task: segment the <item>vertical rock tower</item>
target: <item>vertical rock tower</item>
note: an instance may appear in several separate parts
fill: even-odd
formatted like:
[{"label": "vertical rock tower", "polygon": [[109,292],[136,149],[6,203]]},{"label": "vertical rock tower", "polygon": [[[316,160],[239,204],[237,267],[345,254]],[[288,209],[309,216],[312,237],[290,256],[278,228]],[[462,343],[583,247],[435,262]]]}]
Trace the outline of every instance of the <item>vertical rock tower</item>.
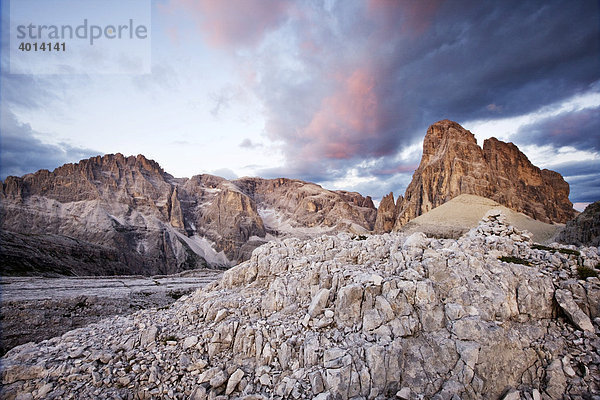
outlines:
[{"label": "vertical rock tower", "polygon": [[[506,143],[494,138],[486,139],[482,149],[478,144],[473,134],[454,121],[442,120],[430,126],[424,139],[422,159],[406,191],[403,201],[399,202],[396,219],[392,229],[398,229],[414,218],[427,212],[461,194],[472,194],[492,199],[505,206],[547,223],[563,223],[573,218],[576,213],[568,199],[569,185],[559,173],[534,166],[522,152],[512,143]],[[383,220],[389,211],[383,200],[380,208]],[[381,223],[378,227],[385,228]]]}]

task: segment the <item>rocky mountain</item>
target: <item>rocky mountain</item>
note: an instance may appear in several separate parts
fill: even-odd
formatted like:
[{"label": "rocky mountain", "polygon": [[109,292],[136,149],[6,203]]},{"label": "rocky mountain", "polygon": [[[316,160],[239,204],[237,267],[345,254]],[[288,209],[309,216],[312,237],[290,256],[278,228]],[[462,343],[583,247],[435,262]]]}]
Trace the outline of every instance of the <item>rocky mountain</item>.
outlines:
[{"label": "rocky mountain", "polygon": [[58,272],[76,275],[87,274],[168,274],[204,266],[230,266],[248,258],[254,248],[274,237],[298,236],[303,237],[333,231],[365,232],[371,230],[375,222],[376,210],[371,200],[357,193],[329,191],[317,185],[296,180],[247,178],[231,181],[211,175],[198,175],[191,178],[175,178],[166,172],[155,162],[141,155],[128,157],[118,154],[94,157],[75,164],[67,164],[52,171],[43,170],[20,177],[8,177],[2,184],[0,208],[3,248],[0,258],[3,273],[47,273]]},{"label": "rocky mountain", "polygon": [[594,246],[600,246],[600,200],[587,206],[585,210],[577,216],[574,220],[567,222],[565,227],[558,236],[558,241],[567,244]]},{"label": "rocky mountain", "polygon": [[2,359],[2,399],[44,398],[221,399],[453,399],[595,399],[600,393],[600,281],[596,278],[578,279],[578,264],[592,268],[600,262],[598,248],[534,247],[527,234],[507,225],[502,214],[492,210],[479,225],[458,240],[428,238],[422,233],[372,235],[363,240],[344,233],[305,240],[293,238],[271,242],[255,250],[250,259],[225,272],[222,279],[178,300],[171,308],[139,311],[131,315],[111,318],[36,344],[32,343],[13,348]]},{"label": "rocky mountain", "polygon": [[378,208],[374,228],[374,233],[380,233],[391,232],[395,224],[398,217],[399,210],[404,200],[402,196],[399,196],[396,203],[394,203],[394,196],[392,191],[389,194],[383,197]]},{"label": "rocky mountain", "polygon": [[[500,141],[494,138],[486,139],[483,144],[483,148],[479,147],[473,134],[454,121],[442,120],[430,126],[424,139],[422,159],[418,168],[415,172],[398,209],[394,229],[399,229],[409,221],[461,194],[473,194],[491,199],[509,208],[546,223],[564,223],[574,217],[576,213],[568,199],[569,187],[560,174],[546,169],[541,170],[532,164],[524,154],[513,144]],[[390,209],[388,205],[381,213],[388,214]]]}]

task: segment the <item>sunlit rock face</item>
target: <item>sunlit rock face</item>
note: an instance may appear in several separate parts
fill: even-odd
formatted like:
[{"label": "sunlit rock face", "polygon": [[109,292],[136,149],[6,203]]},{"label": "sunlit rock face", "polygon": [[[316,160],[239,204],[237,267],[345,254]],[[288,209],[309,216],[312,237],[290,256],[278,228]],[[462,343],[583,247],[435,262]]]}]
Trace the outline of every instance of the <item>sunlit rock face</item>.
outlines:
[{"label": "sunlit rock face", "polygon": [[560,174],[534,166],[522,152],[512,143],[507,143],[491,138],[484,141],[483,148],[479,147],[473,134],[454,121],[442,120],[430,126],[424,139],[421,163],[415,172],[400,205],[394,229],[398,229],[417,216],[421,215],[461,194],[472,194],[492,199],[505,206],[544,222],[563,223],[573,218],[576,213],[568,199],[569,187]]}]

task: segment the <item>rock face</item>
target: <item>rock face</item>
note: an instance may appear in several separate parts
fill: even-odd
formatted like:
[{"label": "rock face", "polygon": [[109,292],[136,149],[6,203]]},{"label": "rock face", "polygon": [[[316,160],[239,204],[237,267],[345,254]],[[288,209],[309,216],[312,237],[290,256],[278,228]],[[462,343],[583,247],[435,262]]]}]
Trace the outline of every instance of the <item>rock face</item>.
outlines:
[{"label": "rock face", "polygon": [[246,178],[232,182],[212,175],[198,175],[191,178],[173,178],[155,162],[140,155],[128,157],[117,154],[87,159],[75,164],[67,164],[53,171],[42,170],[22,177],[8,177],[2,184],[0,208],[1,234],[8,251],[0,253],[3,274],[58,273],[78,275],[137,274],[168,274],[205,266],[226,267],[249,258],[252,250],[272,237],[307,236],[333,231],[365,232],[373,228],[376,211],[371,199],[357,193],[328,191],[317,185],[297,180]]},{"label": "rock face", "polygon": [[424,139],[422,160],[407,189],[396,220],[394,228],[398,229],[412,219],[440,205],[461,194],[473,194],[491,199],[507,207],[547,223],[554,222],[563,223],[575,217],[575,212],[568,198],[570,188],[559,173],[535,167],[515,145],[492,138],[484,140],[483,148],[479,147],[473,134],[454,122],[444,119],[430,126]]},{"label": "rock face", "polygon": [[301,181],[283,178],[269,180],[257,178],[243,178],[232,182],[244,193],[253,199],[259,206],[259,212],[263,218],[268,232],[275,235],[288,234],[294,233],[295,228],[312,228],[315,234],[319,230],[334,232],[353,230],[364,232],[373,229],[376,216],[376,209],[370,197],[364,197],[355,192],[339,191],[328,191],[315,184]]},{"label": "rock face", "polygon": [[[96,270],[93,274],[125,273],[134,274],[165,274],[205,266],[205,258],[190,250],[189,245],[177,237],[177,230],[171,225],[170,220],[176,221],[179,213],[177,198],[174,189],[178,182],[171,176],[163,171],[158,164],[142,156],[128,157],[119,154],[83,160],[77,164],[67,164],[51,172],[44,170],[20,178],[8,177],[2,185],[1,225],[6,235],[22,234],[11,241],[12,267],[26,273],[26,266],[14,265],[19,257],[32,260],[29,240],[20,240],[24,245],[20,247],[17,239],[24,239],[22,235],[36,235],[35,248],[46,256],[45,266],[53,264],[61,266],[62,253],[77,254],[80,259],[96,251],[107,254],[98,260],[90,261],[101,263],[106,259],[111,261],[106,269]],[[86,274],[90,272],[89,263],[83,263],[81,268],[68,266],[73,274]]]},{"label": "rock face", "polygon": [[459,239],[432,239],[419,232],[406,238],[401,232],[367,237],[364,241],[345,233],[306,240],[291,238],[268,243],[255,250],[247,261],[225,272],[221,280],[179,300],[167,310],[144,310],[129,316],[109,319],[37,344],[27,344],[13,349],[2,358],[2,398],[141,398],[295,398],[341,399],[358,398],[458,398],[467,399],[494,398],[585,398],[600,394],[599,279],[576,280],[577,263],[596,264],[600,259],[597,248],[562,249],[554,248],[534,249],[527,233],[506,225],[503,214],[492,210],[478,226]]},{"label": "rock face", "polygon": [[374,233],[380,233],[391,232],[397,219],[399,210],[404,200],[402,196],[399,196],[397,203],[395,205],[393,192],[390,192],[388,195],[384,196],[377,211],[376,220],[374,228]]},{"label": "rock face", "polygon": [[585,210],[574,219],[568,222],[560,234],[558,238],[560,242],[568,244],[594,246],[600,246],[600,200],[587,206]]}]

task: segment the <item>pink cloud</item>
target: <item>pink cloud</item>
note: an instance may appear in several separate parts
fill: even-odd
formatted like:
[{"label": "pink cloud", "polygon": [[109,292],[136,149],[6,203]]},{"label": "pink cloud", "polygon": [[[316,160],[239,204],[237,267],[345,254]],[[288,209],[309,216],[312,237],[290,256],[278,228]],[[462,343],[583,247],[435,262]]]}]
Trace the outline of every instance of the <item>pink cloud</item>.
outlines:
[{"label": "pink cloud", "polygon": [[421,1],[405,0],[369,0],[368,5],[368,10],[370,17],[383,24],[383,31],[388,32],[398,31],[416,36],[422,35],[430,26],[437,12],[445,0],[425,0]]},{"label": "pink cloud", "polygon": [[307,155],[317,155],[333,159],[348,159],[358,154],[363,148],[366,142],[376,139],[379,124],[378,115],[378,99],[375,92],[376,81],[373,75],[368,69],[358,68],[345,76],[338,73],[338,89],[331,95],[323,99],[320,107],[302,133],[304,137],[308,142],[308,147],[304,149]]},{"label": "pink cloud", "polygon": [[415,171],[418,167],[418,164],[411,164],[409,165],[400,165],[394,168],[384,169],[379,170],[372,172],[376,175],[394,175],[398,173],[411,173]]},{"label": "pink cloud", "polygon": [[170,13],[178,9],[184,10],[189,16],[195,20],[208,43],[216,47],[232,47],[258,44],[269,30],[274,29],[286,19],[290,3],[282,0],[229,0],[225,1],[205,0],[173,0],[161,11]]}]

